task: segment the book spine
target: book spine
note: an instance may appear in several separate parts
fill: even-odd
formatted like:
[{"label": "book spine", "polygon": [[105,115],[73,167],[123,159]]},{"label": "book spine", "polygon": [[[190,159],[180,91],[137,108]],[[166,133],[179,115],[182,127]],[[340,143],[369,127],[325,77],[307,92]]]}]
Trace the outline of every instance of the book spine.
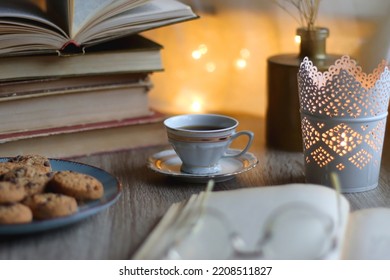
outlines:
[{"label": "book spine", "polygon": [[62,49],[57,50],[57,54],[60,56],[71,56],[76,55],[85,54],[85,48],[83,47],[74,40],[70,40],[64,44],[61,48]]},{"label": "book spine", "polygon": [[85,131],[119,127],[144,124],[151,123],[162,122],[165,117],[165,115],[159,112],[151,111],[150,115],[142,117],[129,118],[127,119],[92,123],[58,127],[45,129],[41,129],[0,134],[0,144],[13,141],[24,139],[54,135],[70,133]]}]

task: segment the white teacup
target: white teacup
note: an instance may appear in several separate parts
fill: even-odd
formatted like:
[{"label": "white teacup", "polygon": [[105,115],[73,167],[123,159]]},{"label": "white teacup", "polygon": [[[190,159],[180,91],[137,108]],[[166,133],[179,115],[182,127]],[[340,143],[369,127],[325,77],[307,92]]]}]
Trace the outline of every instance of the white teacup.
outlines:
[{"label": "white teacup", "polygon": [[[190,114],[186,115],[180,115],[168,118],[164,122],[167,132],[169,142],[172,146],[182,162],[181,171],[186,173],[197,174],[210,174],[215,173],[221,170],[220,159],[224,157],[238,157],[246,153],[252,144],[254,135],[252,131],[244,131],[236,132],[235,130],[239,123],[236,119],[224,115],[208,114]],[[248,141],[244,149],[237,153],[232,154],[227,152],[229,147],[233,140],[242,135],[248,136]]]}]

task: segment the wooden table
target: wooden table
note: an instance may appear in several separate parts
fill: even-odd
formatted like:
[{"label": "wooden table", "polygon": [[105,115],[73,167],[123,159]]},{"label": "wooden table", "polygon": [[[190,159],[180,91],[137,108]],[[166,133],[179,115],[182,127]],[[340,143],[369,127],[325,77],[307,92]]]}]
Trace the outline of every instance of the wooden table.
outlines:
[{"label": "wooden table", "polygon": [[[75,158],[74,160],[102,168],[119,178],[123,186],[123,193],[116,204],[96,215],[74,225],[33,235],[13,237],[0,237],[0,259],[130,259],[135,252],[153,229],[172,203],[187,199],[193,194],[204,190],[204,185],[181,182],[153,172],[148,169],[145,164],[149,156],[170,146],[162,146],[135,149],[126,151]],[[264,123],[261,119],[249,116],[239,116],[240,124],[239,129],[250,129],[255,132],[256,138],[251,150],[259,159],[259,164],[253,169],[237,176],[234,179],[216,184],[216,191],[250,187],[272,185],[299,182],[304,182],[303,154],[298,152],[289,152],[267,149],[264,144]],[[361,208],[384,206],[390,208],[390,194],[389,190],[390,170],[390,142],[384,148],[379,186],[374,190],[366,192],[346,195],[351,203],[352,211]]]}]

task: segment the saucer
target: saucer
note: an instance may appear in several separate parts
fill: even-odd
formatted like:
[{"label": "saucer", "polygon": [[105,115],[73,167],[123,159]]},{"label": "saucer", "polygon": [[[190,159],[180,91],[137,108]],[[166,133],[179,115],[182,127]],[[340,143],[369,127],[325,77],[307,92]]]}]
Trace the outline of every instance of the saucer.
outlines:
[{"label": "saucer", "polygon": [[[226,181],[232,179],[236,175],[248,171],[257,165],[258,159],[251,153],[246,153],[238,157],[226,158],[220,159],[221,171],[211,174],[191,174],[182,172],[180,169],[182,162],[173,149],[169,149],[157,153],[150,157],[148,160],[147,166],[152,170],[158,173],[163,174],[189,182],[200,183],[204,183],[211,179],[217,182]],[[228,153],[238,153],[240,150],[230,149],[229,148]]]}]

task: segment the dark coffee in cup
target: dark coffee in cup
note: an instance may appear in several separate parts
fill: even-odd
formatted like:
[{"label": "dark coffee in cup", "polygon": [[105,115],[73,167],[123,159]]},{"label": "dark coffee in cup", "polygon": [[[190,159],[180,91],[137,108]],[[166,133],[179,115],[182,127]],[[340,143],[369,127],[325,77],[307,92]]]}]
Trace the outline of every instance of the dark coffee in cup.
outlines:
[{"label": "dark coffee in cup", "polygon": [[178,129],[187,130],[204,131],[210,131],[223,129],[226,128],[221,126],[207,125],[191,125],[187,126],[183,126]]}]

